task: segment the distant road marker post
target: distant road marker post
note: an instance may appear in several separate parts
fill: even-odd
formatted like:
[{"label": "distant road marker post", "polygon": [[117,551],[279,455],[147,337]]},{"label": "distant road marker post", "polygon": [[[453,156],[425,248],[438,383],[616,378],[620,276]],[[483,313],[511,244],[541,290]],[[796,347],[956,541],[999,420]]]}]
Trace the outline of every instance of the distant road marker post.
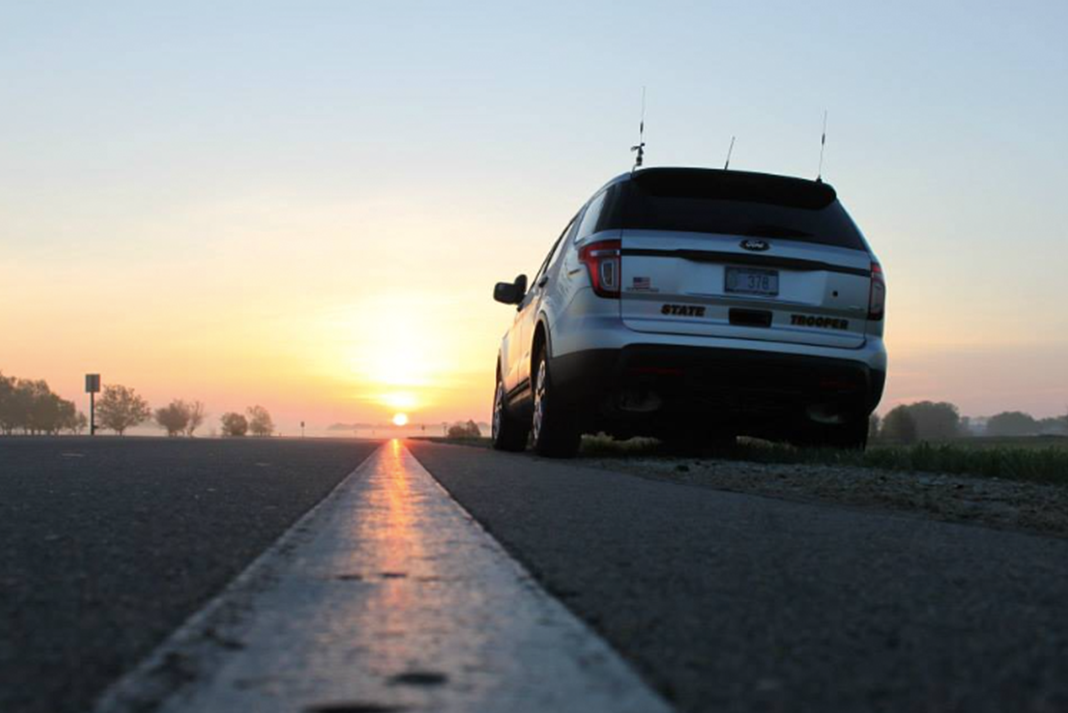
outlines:
[{"label": "distant road marker post", "polygon": [[85,387],[86,391],[90,396],[90,435],[95,436],[95,394],[100,391],[100,374],[86,374],[85,379]]}]

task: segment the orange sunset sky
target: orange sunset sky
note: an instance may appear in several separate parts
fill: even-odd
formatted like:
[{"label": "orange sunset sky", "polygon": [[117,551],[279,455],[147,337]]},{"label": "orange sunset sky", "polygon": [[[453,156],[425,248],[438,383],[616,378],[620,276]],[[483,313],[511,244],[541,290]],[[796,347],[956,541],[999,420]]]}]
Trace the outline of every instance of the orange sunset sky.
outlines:
[{"label": "orange sunset sky", "polygon": [[1068,98],[1050,83],[1068,71],[1063,5],[1037,5],[1027,14],[996,6],[962,17],[951,8],[843,3],[722,8],[704,4],[464,4],[400,3],[213,4],[6,7],[0,15],[0,371],[41,379],[85,409],[82,376],[90,370],[140,391],[156,407],[176,397],[203,400],[212,416],[262,403],[284,433],[342,422],[383,423],[403,411],[417,424],[489,417],[496,347],[514,312],[490,299],[493,283],[535,270],[562,226],[602,182],[630,167],[642,85],[648,86],[647,165],[720,165],[731,135],[738,136],[731,167],[814,177],[824,108],[831,116],[824,172],[879,254],[888,275],[890,375],[882,410],[919,399],[950,400],[974,417],[1017,408],[1045,417],[1068,409],[1068,313],[1062,293],[1068,256]]}]

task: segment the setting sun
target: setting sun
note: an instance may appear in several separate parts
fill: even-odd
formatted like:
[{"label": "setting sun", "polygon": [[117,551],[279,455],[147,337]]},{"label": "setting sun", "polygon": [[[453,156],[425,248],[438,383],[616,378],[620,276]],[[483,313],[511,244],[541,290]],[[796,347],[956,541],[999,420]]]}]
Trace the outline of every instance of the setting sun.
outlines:
[{"label": "setting sun", "polygon": [[392,417],[392,422],[395,426],[402,427],[408,424],[409,420],[407,415],[403,413],[397,413]]}]

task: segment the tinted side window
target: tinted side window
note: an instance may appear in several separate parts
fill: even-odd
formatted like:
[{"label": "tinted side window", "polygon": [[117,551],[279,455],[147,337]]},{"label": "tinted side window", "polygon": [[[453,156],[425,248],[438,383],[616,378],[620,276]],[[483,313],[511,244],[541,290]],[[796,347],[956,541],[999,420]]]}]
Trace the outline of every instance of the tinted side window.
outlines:
[{"label": "tinted side window", "polygon": [[607,197],[608,191],[606,190],[594,197],[589,204],[580,223],[576,237],[576,240],[580,240],[595,232]]},{"label": "tinted side window", "polygon": [[548,269],[551,265],[561,246],[573,227],[576,219],[574,217],[567,225],[553,245],[534,278],[532,284],[536,284],[541,277]]}]

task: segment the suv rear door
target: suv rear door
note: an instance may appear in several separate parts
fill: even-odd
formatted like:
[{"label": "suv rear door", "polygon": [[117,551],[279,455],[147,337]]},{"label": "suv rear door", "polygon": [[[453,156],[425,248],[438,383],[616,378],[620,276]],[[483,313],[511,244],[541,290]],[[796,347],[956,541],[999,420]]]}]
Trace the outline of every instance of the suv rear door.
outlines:
[{"label": "suv rear door", "polygon": [[519,306],[513,330],[514,343],[509,347],[515,360],[511,367],[513,382],[518,385],[529,383],[530,377],[530,364],[533,357],[531,350],[535,324],[540,307],[548,285],[549,277],[549,269],[558,253],[560,247],[574,227],[577,215],[570,220],[553,245],[530,284],[528,292]]},{"label": "suv rear door", "polygon": [[691,169],[647,169],[620,186],[624,194],[614,215],[606,216],[604,228],[619,227],[622,251],[621,315],[626,326],[636,331],[752,339],[855,349],[864,344],[871,284],[872,258],[869,249],[829,185],[798,179],[740,172]]}]

